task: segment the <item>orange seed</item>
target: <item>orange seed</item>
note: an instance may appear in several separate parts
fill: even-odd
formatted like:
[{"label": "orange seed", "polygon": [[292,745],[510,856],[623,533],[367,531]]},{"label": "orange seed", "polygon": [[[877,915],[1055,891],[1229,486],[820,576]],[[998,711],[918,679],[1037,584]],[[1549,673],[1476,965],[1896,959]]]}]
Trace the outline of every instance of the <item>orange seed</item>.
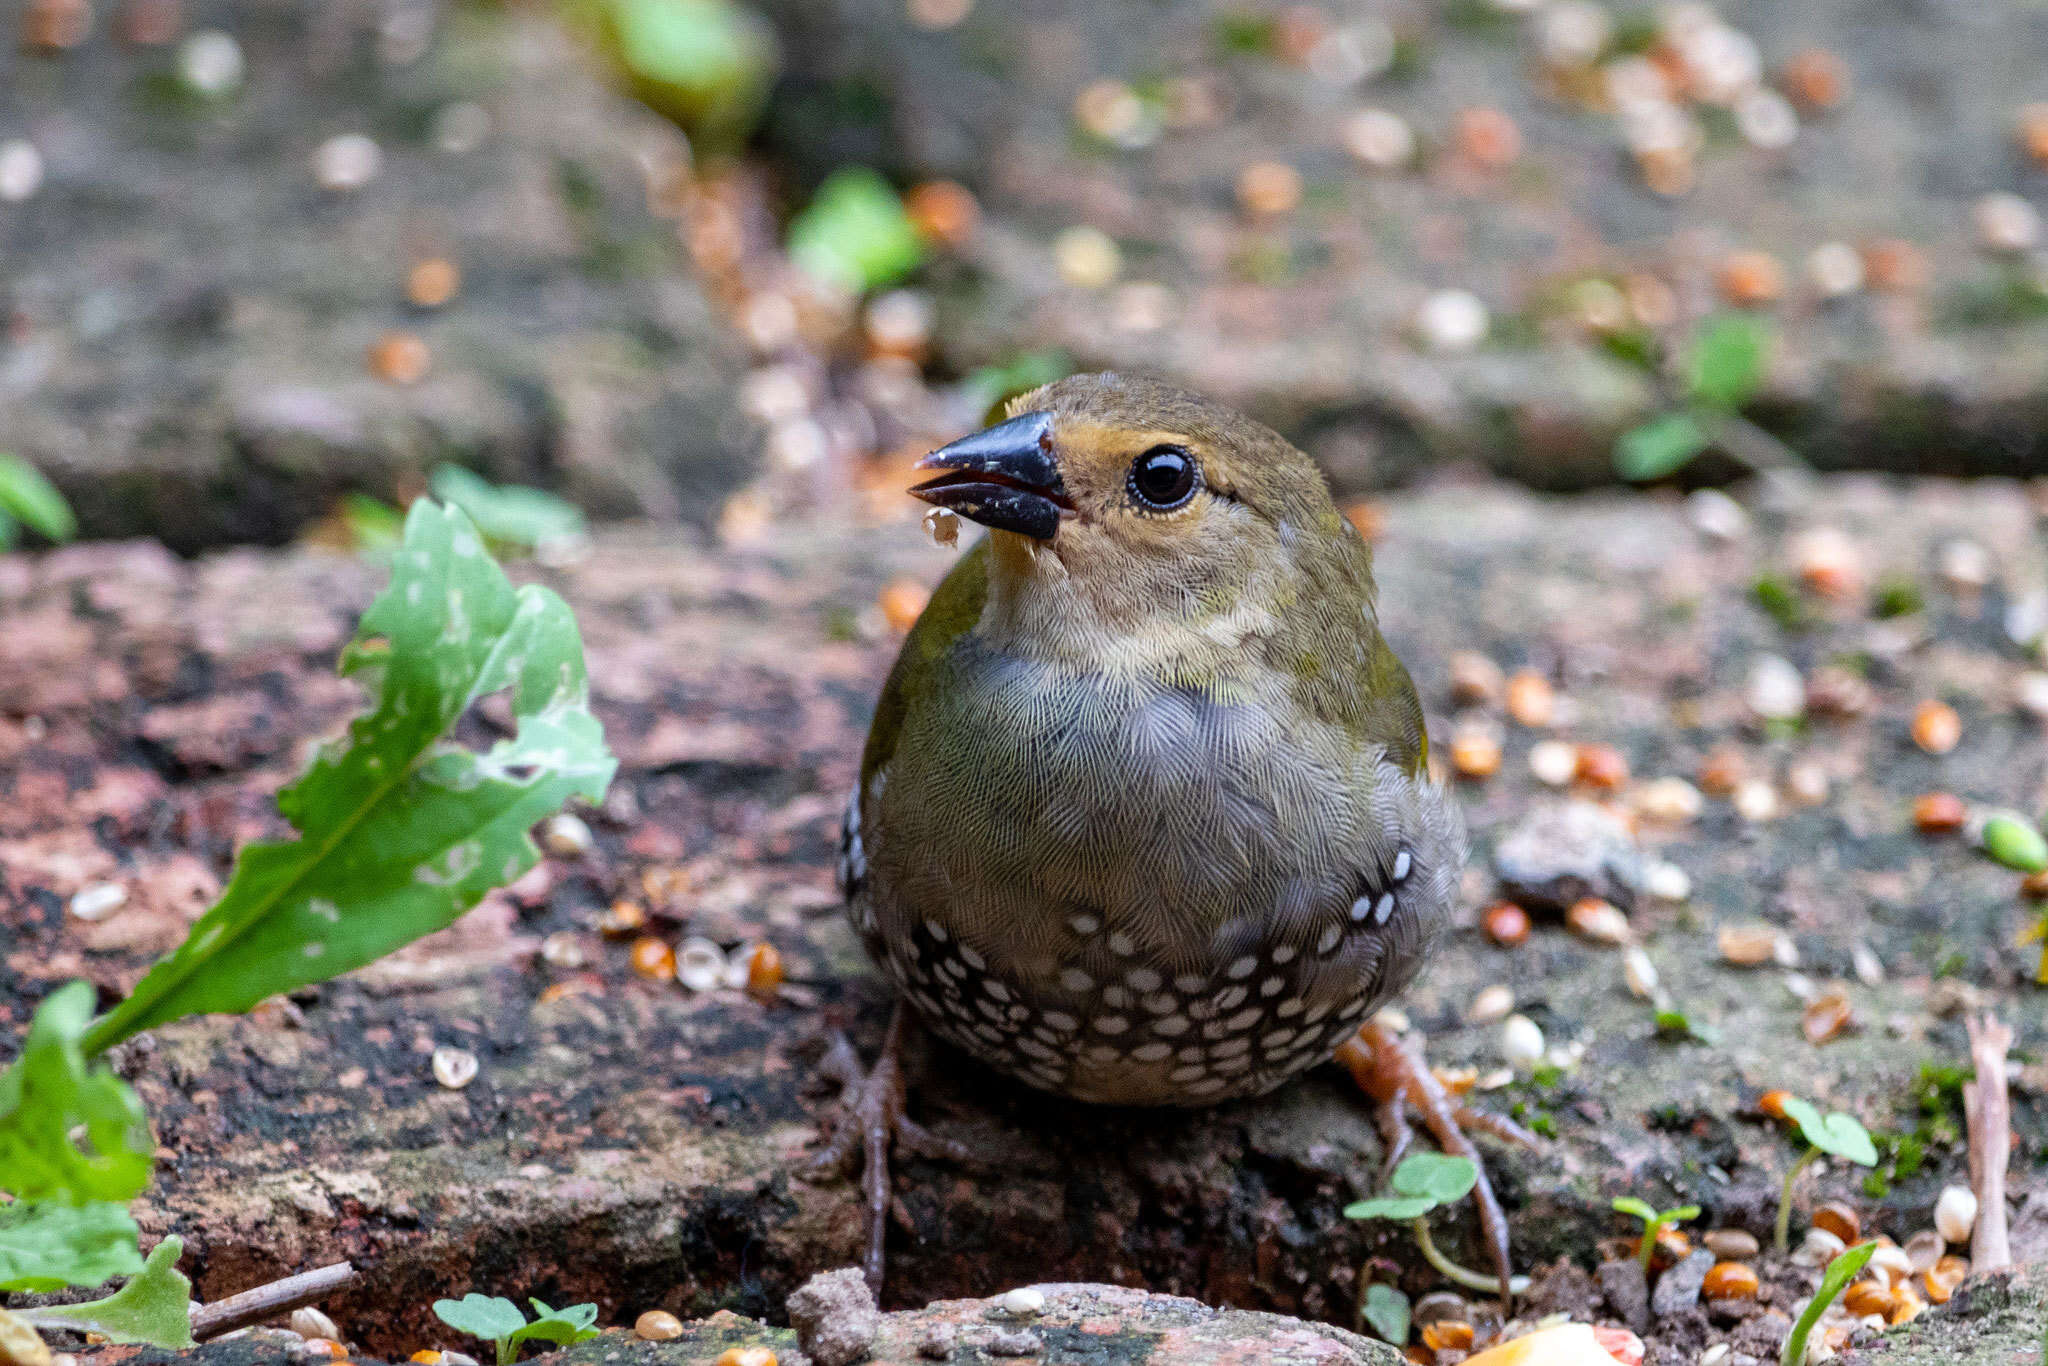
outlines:
[{"label": "orange seed", "polygon": [[430,352],[425,342],[415,334],[396,330],[384,333],[369,349],[368,362],[371,372],[379,378],[394,384],[411,385],[423,379],[430,365]]},{"label": "orange seed", "polygon": [[631,961],[634,972],[651,980],[664,980],[674,977],[674,952],[670,945],[658,938],[648,936],[636,940],[631,949]]},{"label": "orange seed", "polygon": [[1532,670],[1524,669],[1516,672],[1507,681],[1505,693],[1506,706],[1510,715],[1518,724],[1533,728],[1548,726],[1555,715],[1555,690],[1544,676]]},{"label": "orange seed", "polygon": [[1504,947],[1514,947],[1525,941],[1530,933],[1530,918],[1523,908],[1511,901],[1499,901],[1488,907],[1482,916],[1482,926],[1485,933],[1493,942]]},{"label": "orange seed", "polygon": [[1472,1324],[1463,1320],[1443,1319],[1426,1324],[1422,1330],[1422,1342],[1434,1351],[1468,1351],[1472,1345],[1475,1334]]},{"label": "orange seed", "polygon": [[1761,1112],[1768,1117],[1782,1120],[1785,1116],[1784,1106],[1786,1101],[1792,1098],[1792,1093],[1783,1089],[1772,1089],[1764,1093],[1759,1101],[1758,1107]]},{"label": "orange seed", "polygon": [[974,195],[964,187],[952,181],[936,180],[922,183],[912,188],[905,197],[905,210],[914,228],[927,239],[948,247],[959,248],[971,238],[978,223],[979,207]]},{"label": "orange seed", "polygon": [[1742,1262],[1724,1261],[1712,1266],[1702,1285],[1702,1292],[1709,1299],[1750,1299],[1758,1293],[1759,1277],[1752,1268]]},{"label": "orange seed", "polygon": [[879,606],[890,628],[900,633],[908,632],[915,624],[929,600],[930,593],[923,585],[912,579],[900,578],[885,586],[879,597]]},{"label": "orange seed", "polygon": [[1785,284],[1784,270],[1780,262],[1769,253],[1758,250],[1745,250],[1732,253],[1722,261],[1717,271],[1717,282],[1724,297],[1731,303],[1741,306],[1754,306],[1774,301],[1782,295]]},{"label": "orange seed", "polygon": [[1955,748],[1961,738],[1962,726],[1961,719],[1954,709],[1945,703],[1933,699],[1921,702],[1915,712],[1912,724],[1912,733],[1915,743],[1925,752],[1936,755],[1946,754]]},{"label": "orange seed", "polygon": [[1966,819],[1966,809],[1961,799],[1948,792],[1928,792],[1916,798],[1913,805],[1913,817],[1916,828],[1926,834],[1949,833],[1961,828]]},{"label": "orange seed", "polygon": [[412,267],[407,276],[405,292],[409,302],[421,308],[437,308],[449,302],[458,292],[460,285],[460,272],[454,263],[444,258],[436,257],[420,261]]},{"label": "orange seed", "polygon": [[1852,1285],[1844,1295],[1844,1307],[1852,1314],[1858,1317],[1869,1315],[1889,1316],[1895,1304],[1895,1299],[1891,1291],[1876,1281],[1864,1280]]},{"label": "orange seed", "polygon": [[727,1348],[714,1360],[714,1366],[778,1366],[778,1359],[773,1351],[765,1347]]},{"label": "orange seed", "polygon": [[747,991],[756,998],[766,1002],[774,999],[783,981],[784,971],[782,956],[773,945],[764,942],[756,946],[749,957],[747,972]]},{"label": "orange seed", "polygon": [[1828,1202],[1816,1209],[1813,1216],[1813,1224],[1826,1230],[1842,1240],[1845,1245],[1854,1245],[1860,1239],[1860,1219],[1853,1208],[1841,1202]]},{"label": "orange seed", "polygon": [[1784,89],[1798,104],[1812,111],[1832,108],[1843,102],[1849,93],[1850,79],[1846,63],[1837,55],[1824,49],[1810,48],[1795,54],[1786,64],[1782,73]]},{"label": "orange seed", "polygon": [[1580,744],[1576,752],[1575,776],[1581,783],[1603,790],[1613,790],[1625,785],[1629,776],[1629,768],[1626,760],[1615,746],[1604,744]]},{"label": "orange seed", "polygon": [[675,1339],[682,1334],[683,1326],[680,1320],[673,1314],[663,1310],[656,1309],[643,1312],[635,1321],[634,1332],[638,1338],[648,1341],[663,1341]]}]

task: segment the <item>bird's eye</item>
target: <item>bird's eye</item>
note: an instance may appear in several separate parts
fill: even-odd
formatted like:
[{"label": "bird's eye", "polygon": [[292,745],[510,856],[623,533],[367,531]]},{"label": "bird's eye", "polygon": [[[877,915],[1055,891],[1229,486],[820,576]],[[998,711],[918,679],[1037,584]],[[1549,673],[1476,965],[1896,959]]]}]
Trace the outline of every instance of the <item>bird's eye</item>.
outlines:
[{"label": "bird's eye", "polygon": [[1133,463],[1127,481],[1132,496],[1148,510],[1163,511],[1175,509],[1189,502],[1200,481],[1200,469],[1193,455],[1179,446],[1161,445],[1147,451]]}]

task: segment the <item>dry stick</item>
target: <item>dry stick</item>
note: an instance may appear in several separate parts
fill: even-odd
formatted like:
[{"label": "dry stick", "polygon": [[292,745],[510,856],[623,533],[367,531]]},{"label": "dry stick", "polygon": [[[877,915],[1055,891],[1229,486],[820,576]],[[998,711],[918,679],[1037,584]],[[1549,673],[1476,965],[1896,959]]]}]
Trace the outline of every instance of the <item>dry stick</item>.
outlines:
[{"label": "dry stick", "polygon": [[191,1328],[193,1338],[203,1341],[258,1323],[278,1314],[312,1304],[347,1287],[358,1275],[351,1263],[343,1262],[278,1280],[201,1307],[192,1313]]},{"label": "dry stick", "polygon": [[1964,1086],[1970,1176],[1979,1209],[1971,1241],[1971,1268],[1973,1272],[1999,1271],[2011,1266],[2005,1202],[2005,1186],[2011,1142],[2006,1056],[2014,1038],[2011,1030],[1990,1013],[1966,1020],[1976,1078]]}]

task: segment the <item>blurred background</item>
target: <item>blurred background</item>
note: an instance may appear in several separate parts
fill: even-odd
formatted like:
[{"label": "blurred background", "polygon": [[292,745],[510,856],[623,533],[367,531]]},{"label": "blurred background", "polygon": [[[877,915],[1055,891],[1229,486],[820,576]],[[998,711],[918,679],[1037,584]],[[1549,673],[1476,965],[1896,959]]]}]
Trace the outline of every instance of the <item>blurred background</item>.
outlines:
[{"label": "blurred background", "polygon": [[1172,375],[1239,403],[1312,450],[1348,498],[1483,468],[1553,490],[1633,479],[1720,483],[1757,467],[2026,474],[2048,469],[2048,8],[2037,1],[1643,5],[1582,0],[1033,2],[934,0],[7,0],[0,58],[0,446],[28,525],[46,477],[92,537],[156,536],[173,548],[388,536],[392,509],[433,482],[481,497],[525,485],[562,495],[500,512],[540,519],[651,517],[744,537],[791,511],[826,505],[908,517],[907,461],[979,421],[1001,397],[1073,369],[1116,367]]}]

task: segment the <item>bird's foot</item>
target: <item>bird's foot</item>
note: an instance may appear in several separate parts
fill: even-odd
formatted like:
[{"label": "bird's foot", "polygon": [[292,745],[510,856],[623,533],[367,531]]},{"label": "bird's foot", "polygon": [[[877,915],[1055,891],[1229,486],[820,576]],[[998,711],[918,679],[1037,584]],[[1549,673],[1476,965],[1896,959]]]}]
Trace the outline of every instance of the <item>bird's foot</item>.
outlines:
[{"label": "bird's foot", "polygon": [[872,1067],[863,1068],[856,1050],[843,1034],[834,1032],[819,1069],[823,1075],[841,1084],[840,1113],[830,1138],[806,1167],[806,1176],[837,1175],[849,1169],[858,1150],[862,1158],[862,1193],[868,1228],[862,1268],[869,1287],[879,1302],[883,1281],[887,1222],[892,1213],[907,1226],[909,1221],[894,1198],[889,1163],[892,1145],[919,1156],[962,1163],[972,1160],[966,1145],[936,1136],[912,1120],[904,1112],[905,1088],[900,1057],[908,1013],[900,1003],[894,1011],[881,1051]]},{"label": "bird's foot", "polygon": [[1390,1173],[1407,1151],[1412,1135],[1407,1112],[1416,1111],[1443,1151],[1472,1161],[1477,1177],[1473,1192],[1493,1269],[1497,1275],[1504,1311],[1511,1297],[1512,1278],[1506,1217],[1492,1188],[1483,1159],[1466,1131],[1479,1129],[1511,1142],[1535,1147],[1536,1137],[1510,1120],[1462,1106],[1428,1067],[1419,1050],[1409,1048],[1396,1035],[1376,1022],[1368,1021],[1355,1037],[1340,1047],[1336,1058],[1379,1106],[1378,1120],[1387,1148],[1386,1168]]}]

